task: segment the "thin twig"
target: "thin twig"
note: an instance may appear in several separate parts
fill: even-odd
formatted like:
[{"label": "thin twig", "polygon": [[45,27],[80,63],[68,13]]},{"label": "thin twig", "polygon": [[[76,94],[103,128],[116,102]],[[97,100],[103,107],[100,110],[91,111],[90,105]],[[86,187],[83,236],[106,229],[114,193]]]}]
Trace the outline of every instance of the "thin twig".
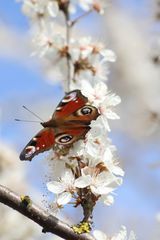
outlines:
[{"label": "thin twig", "polygon": [[73,27],[78,21],[87,16],[94,11],[93,10],[93,9],[88,10],[90,11],[84,12],[84,13],[73,20],[71,21],[70,26]]},{"label": "thin twig", "polygon": [[66,24],[66,41],[68,49],[67,60],[67,91],[70,91],[71,73],[71,68],[70,63],[71,65],[70,58],[70,29],[71,31],[70,22],[70,15],[68,11],[68,8],[65,14]]},{"label": "thin twig", "polygon": [[85,234],[79,235],[75,233],[74,232],[70,226],[60,220],[41,208],[35,204],[31,202],[27,205],[23,204],[23,203],[20,197],[15,193],[9,189],[1,185],[0,186],[0,202],[14,209],[25,216],[32,220],[38,224],[43,228],[42,230],[44,233],[49,232],[57,235],[67,240],[94,240],[94,238],[88,234]]},{"label": "thin twig", "polygon": [[71,75],[71,67],[72,61],[71,63],[70,47],[70,42],[71,28],[81,19],[90,14],[93,10],[94,9],[91,9],[78,17],[75,20],[71,21],[70,20],[70,16],[68,8],[68,6],[67,6],[64,12],[65,16],[66,28],[66,42],[68,50],[68,53],[66,59],[67,57],[67,83],[65,89],[66,87],[67,92],[70,91]]}]

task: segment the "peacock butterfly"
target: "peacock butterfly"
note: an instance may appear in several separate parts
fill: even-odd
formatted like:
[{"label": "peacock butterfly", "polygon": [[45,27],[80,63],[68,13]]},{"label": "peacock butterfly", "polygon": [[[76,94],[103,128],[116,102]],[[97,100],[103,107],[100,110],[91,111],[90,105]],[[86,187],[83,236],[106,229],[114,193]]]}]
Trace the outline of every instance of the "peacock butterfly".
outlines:
[{"label": "peacock butterfly", "polygon": [[90,104],[85,96],[83,96],[80,90],[75,90],[67,93],[64,97],[56,108],[56,109],[50,120],[46,122],[42,122],[41,124],[44,128],[36,135],[32,138],[22,151],[20,155],[20,160],[29,160],[31,161],[34,156],[40,153],[48,150],[52,148],[56,145],[69,146],[76,141],[80,139],[83,139],[90,128],[90,124],[92,120],[96,119],[99,115],[97,108],[91,105]]}]

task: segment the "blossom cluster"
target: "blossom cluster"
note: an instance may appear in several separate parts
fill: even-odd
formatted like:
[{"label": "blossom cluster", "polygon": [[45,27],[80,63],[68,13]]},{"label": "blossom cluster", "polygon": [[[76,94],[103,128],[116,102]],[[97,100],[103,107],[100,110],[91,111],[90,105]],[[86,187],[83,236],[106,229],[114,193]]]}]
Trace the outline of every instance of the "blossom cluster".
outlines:
[{"label": "blossom cluster", "polygon": [[[84,1],[78,0],[74,0],[70,1],[66,0],[23,0],[23,11],[31,20],[32,24],[34,26],[34,37],[33,41],[34,45],[34,51],[32,55],[36,55],[45,61],[47,68],[47,74],[52,82],[65,79],[68,71],[68,66],[65,60],[69,61],[70,80],[73,85],[72,89],[79,84],[83,78],[87,78],[89,80],[98,82],[99,80],[106,81],[109,71],[108,66],[108,62],[115,62],[116,57],[113,51],[109,49],[102,43],[92,40],[91,37],[81,37],[76,33],[77,37],[71,37],[67,40],[65,25],[70,30],[81,17],[85,16],[85,12],[89,12],[95,11],[102,14],[108,1],[88,0]],[[79,7],[82,8],[84,13],[78,17],[73,18],[74,14]]]},{"label": "blossom cluster", "polygon": [[112,237],[111,238],[109,237],[104,233],[98,230],[95,230],[93,233],[96,240],[136,240],[136,237],[133,231],[131,231],[127,239],[127,231],[125,226],[122,226],[120,232],[117,234],[116,234]]},{"label": "blossom cluster", "polygon": [[[124,174],[123,170],[119,166],[116,157],[116,148],[112,145],[111,140],[107,137],[109,129],[108,119],[117,119],[118,115],[112,109],[120,102],[120,98],[117,96],[108,92],[107,86],[102,82],[98,83],[93,87],[87,82],[83,81],[82,83],[81,92],[87,97],[90,104],[98,109],[100,116],[90,124],[91,130],[86,134],[85,139],[77,141],[65,156],[59,155],[55,150],[55,154],[54,158],[58,157],[57,164],[54,168],[57,173],[57,168],[61,168],[60,173],[57,180],[52,181],[47,184],[48,189],[56,195],[56,201],[57,205],[61,206],[66,204],[73,200],[75,205],[80,204],[83,200],[85,196],[81,196],[82,191],[90,193],[94,204],[98,199],[102,200],[105,204],[109,205],[113,203],[113,192],[122,182],[122,177]],[[59,164],[59,157],[61,160],[61,164]],[[87,85],[87,91],[85,90]]]},{"label": "blossom cluster", "polygon": [[105,48],[105,46],[101,43],[97,43],[92,41],[91,37],[84,37],[77,40],[72,38],[70,41],[70,50],[67,45],[66,40],[62,34],[58,33],[54,33],[54,25],[49,25],[51,26],[46,26],[45,30],[38,33],[34,40],[36,44],[36,48],[34,54],[44,58],[49,64],[55,65],[57,73],[62,75],[61,79],[66,75],[67,69],[66,62],[66,58],[69,56],[71,62],[70,67],[70,72],[73,86],[74,86],[80,83],[82,79],[86,78],[91,80],[92,82],[105,81],[107,80],[107,76],[109,71],[108,66],[108,62],[113,62],[117,59],[113,51]]},{"label": "blossom cluster", "polygon": [[80,7],[83,11],[89,11],[93,10],[98,12],[99,14],[103,14],[104,12],[104,10],[107,4],[107,1],[105,0],[79,0],[32,0],[21,0],[24,2],[23,7],[23,12],[29,17],[33,20],[37,19],[38,18],[54,18],[61,14],[61,11],[64,11],[64,9],[67,5],[70,14],[74,14],[76,13],[78,8]]},{"label": "blossom cluster", "polygon": [[[107,0],[40,0],[23,0],[23,10],[25,14],[31,18],[32,22],[38,26],[34,40],[36,47],[34,54],[45,60],[51,67],[56,67],[64,80],[68,75],[68,90],[80,89],[83,96],[88,99],[87,105],[95,107],[98,112],[98,117],[87,127],[90,129],[84,137],[70,146],[65,146],[59,145],[55,147],[51,157],[53,160],[53,166],[52,179],[47,184],[48,190],[54,194],[55,198],[52,206],[56,211],[68,204],[72,204],[76,207],[82,205],[84,217],[82,222],[91,222],[92,213],[97,201],[101,201],[108,206],[114,203],[114,190],[122,184],[124,172],[120,167],[117,158],[116,149],[108,135],[111,130],[108,121],[120,118],[114,111],[115,106],[119,104],[121,100],[120,97],[114,94],[109,91],[105,82],[108,77],[108,62],[114,62],[116,59],[114,52],[106,47],[103,43],[93,41],[90,37],[74,38],[70,36],[70,30],[81,17],[85,16],[86,12],[95,11],[102,14],[106,6]],[[66,25],[66,31],[56,29],[55,19],[61,23],[62,17]],[[114,240],[126,239],[126,230],[123,228],[120,234],[112,238]],[[85,12],[81,16],[76,19],[71,18],[79,7]],[[97,231],[95,235],[96,240],[109,239],[104,234]],[[129,236],[129,240],[134,239]]]}]

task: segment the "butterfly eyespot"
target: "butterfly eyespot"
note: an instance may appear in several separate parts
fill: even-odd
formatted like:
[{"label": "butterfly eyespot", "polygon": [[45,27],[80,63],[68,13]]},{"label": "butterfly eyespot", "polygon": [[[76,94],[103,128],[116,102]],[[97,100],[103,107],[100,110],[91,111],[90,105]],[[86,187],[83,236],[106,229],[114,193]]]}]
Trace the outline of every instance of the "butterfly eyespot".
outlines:
[{"label": "butterfly eyespot", "polygon": [[92,112],[92,108],[90,107],[85,107],[80,110],[81,114],[86,115],[90,115]]},{"label": "butterfly eyespot", "polygon": [[93,111],[94,113],[95,108],[91,106],[86,106],[82,108],[77,111],[76,114],[78,116],[91,115],[92,113]]},{"label": "butterfly eyespot", "polygon": [[63,134],[59,136],[54,140],[59,144],[69,144],[70,142],[73,138],[71,135],[65,134]]}]

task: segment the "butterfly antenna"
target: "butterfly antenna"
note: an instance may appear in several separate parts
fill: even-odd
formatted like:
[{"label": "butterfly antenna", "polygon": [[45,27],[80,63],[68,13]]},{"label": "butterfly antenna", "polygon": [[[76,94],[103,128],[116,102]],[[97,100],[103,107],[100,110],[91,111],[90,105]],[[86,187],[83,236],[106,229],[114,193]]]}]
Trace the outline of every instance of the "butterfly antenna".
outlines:
[{"label": "butterfly antenna", "polygon": [[24,120],[18,119],[14,119],[15,121],[24,122],[29,122],[42,123],[40,121],[30,120]]},{"label": "butterfly antenna", "polygon": [[25,106],[22,106],[22,107],[36,117],[42,121],[40,122],[44,122],[44,120],[42,119],[36,114],[29,109]]}]

